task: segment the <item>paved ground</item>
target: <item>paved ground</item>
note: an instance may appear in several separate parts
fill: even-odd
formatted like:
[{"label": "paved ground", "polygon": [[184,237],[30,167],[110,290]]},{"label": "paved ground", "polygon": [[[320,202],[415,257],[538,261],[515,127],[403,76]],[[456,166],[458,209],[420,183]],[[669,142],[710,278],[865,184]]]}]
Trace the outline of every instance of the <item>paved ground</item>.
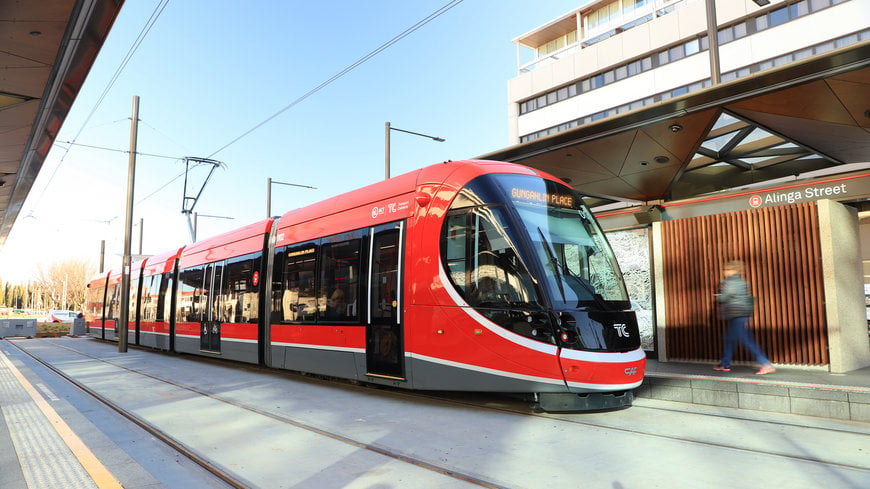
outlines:
[{"label": "paved ground", "polygon": [[[540,414],[515,399],[474,393],[433,396],[322,381],[276,371],[138,350],[118,354],[117,346],[89,339],[61,338],[0,343],[11,362],[45,384],[48,391],[65,392],[62,382],[18,349],[22,348],[154,427],[249,487],[351,487],[370,488],[429,487],[590,488],[681,487],[753,487],[763,485],[794,488],[870,488],[870,424],[819,418],[640,399],[631,408],[609,412],[574,414]],[[134,452],[129,441],[115,441],[116,448],[152,482],[138,487],[199,487],[188,480],[162,478],[153,471],[173,468],[181,457],[165,458]],[[92,419],[89,429],[113,440],[114,424]],[[118,456],[95,448],[100,459]],[[118,471],[117,478],[128,488],[127,474]],[[135,443],[146,443],[150,436],[140,434]],[[67,394],[61,394],[54,403],[62,404]],[[81,436],[87,444],[94,436]]]}]

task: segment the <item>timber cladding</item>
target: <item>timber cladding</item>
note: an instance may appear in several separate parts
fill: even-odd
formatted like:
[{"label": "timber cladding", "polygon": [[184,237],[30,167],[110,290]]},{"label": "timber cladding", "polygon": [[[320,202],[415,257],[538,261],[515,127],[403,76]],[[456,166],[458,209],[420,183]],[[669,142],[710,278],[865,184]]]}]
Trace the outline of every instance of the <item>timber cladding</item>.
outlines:
[{"label": "timber cladding", "polygon": [[[749,324],[759,344],[774,364],[824,365],[829,363],[818,211],[815,201],[795,204],[662,222],[662,243],[666,347],[669,360],[717,361],[721,358],[726,323],[718,318],[718,310],[714,299],[725,263],[730,260],[742,260],[746,266],[745,276],[751,292],[756,298],[754,314]],[[735,353],[734,360],[752,362],[750,356],[741,346]]]}]

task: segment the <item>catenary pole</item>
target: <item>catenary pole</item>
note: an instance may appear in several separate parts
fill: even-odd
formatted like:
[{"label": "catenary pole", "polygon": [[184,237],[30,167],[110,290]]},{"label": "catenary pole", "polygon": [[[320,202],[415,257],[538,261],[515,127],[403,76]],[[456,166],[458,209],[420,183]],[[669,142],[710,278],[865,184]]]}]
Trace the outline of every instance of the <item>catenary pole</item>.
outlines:
[{"label": "catenary pole", "polygon": [[118,351],[123,353],[128,351],[128,327],[131,271],[131,244],[135,174],[137,143],[139,96],[133,96],[133,103],[130,142],[126,211],[124,249],[122,272],[121,312],[119,320],[118,343]]}]

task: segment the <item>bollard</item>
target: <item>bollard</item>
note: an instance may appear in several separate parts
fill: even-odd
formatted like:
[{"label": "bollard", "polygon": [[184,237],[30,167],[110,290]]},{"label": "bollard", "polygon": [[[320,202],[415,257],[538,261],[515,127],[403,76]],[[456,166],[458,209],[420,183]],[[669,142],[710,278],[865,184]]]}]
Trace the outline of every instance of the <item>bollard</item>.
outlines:
[{"label": "bollard", "polygon": [[74,318],[72,323],[70,327],[70,331],[69,336],[80,336],[86,334],[85,319],[83,318]]}]

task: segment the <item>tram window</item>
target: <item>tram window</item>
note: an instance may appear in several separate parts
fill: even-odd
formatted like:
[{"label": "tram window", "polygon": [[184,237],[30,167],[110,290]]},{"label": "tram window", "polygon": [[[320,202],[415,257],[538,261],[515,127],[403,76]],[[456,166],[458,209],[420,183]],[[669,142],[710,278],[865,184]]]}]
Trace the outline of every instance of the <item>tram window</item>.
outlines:
[{"label": "tram window", "polygon": [[306,245],[288,248],[281,254],[284,270],[276,268],[282,265],[277,258],[275,264],[277,277],[283,277],[283,281],[279,285],[278,291],[279,297],[273,297],[273,303],[277,302],[282,313],[277,319],[286,322],[314,322],[316,315],[317,303],[315,294],[316,246],[311,243]]},{"label": "tram window", "polygon": [[[225,278],[224,270],[225,268],[225,262],[221,261],[210,265],[214,268],[212,284],[207,283],[205,293],[202,299],[204,307],[209,307],[205,304],[210,304],[211,310],[208,319],[214,321],[225,322],[224,317],[224,298],[221,293],[224,288]],[[205,296],[210,296],[210,302],[205,302],[209,299]],[[210,280],[210,277],[206,276],[206,281]]]},{"label": "tram window", "polygon": [[508,307],[537,303],[537,296],[531,276],[517,253],[508,220],[500,207],[478,207],[467,211],[452,214],[447,217],[442,240],[443,258],[454,286],[460,291],[470,305],[481,307]]},{"label": "tram window", "polygon": [[173,275],[170,271],[161,275],[157,301],[156,314],[155,320],[158,322],[165,322],[170,320],[171,314],[171,307],[172,303],[170,295],[173,288],[172,284],[173,280]]},{"label": "tram window", "polygon": [[180,272],[177,294],[177,321],[182,322],[202,322],[202,306],[200,304],[203,288],[204,271],[203,267],[193,267]]},{"label": "tram window", "polygon": [[141,322],[151,322],[155,321],[157,305],[157,287],[160,277],[158,274],[153,276],[145,277],[142,278],[142,288],[141,295],[142,301],[140,315]]},{"label": "tram window", "polygon": [[466,287],[465,273],[466,263],[466,225],[465,227],[466,217],[465,213],[448,216],[446,224],[447,232],[445,242],[446,264],[452,280],[455,285],[464,293]]},{"label": "tram window", "polygon": [[110,298],[109,305],[107,309],[106,318],[109,319],[113,319],[120,314],[120,297],[121,289],[120,284],[115,284],[110,287]]},{"label": "tram window", "polygon": [[361,257],[360,253],[361,239],[352,239],[346,241],[324,244],[321,248],[321,270],[318,294],[318,320],[335,321],[359,321],[359,282]]},{"label": "tram window", "polygon": [[107,289],[104,287],[97,287],[93,288],[88,288],[87,294],[88,300],[86,311],[88,314],[88,321],[99,320],[102,318],[105,293]]},{"label": "tram window", "polygon": [[129,294],[128,311],[128,321],[131,323],[135,323],[136,317],[136,312],[138,305],[138,294],[139,284],[142,278],[138,278],[131,281],[130,286]]},{"label": "tram window", "polygon": [[274,252],[272,267],[272,279],[270,305],[270,318],[268,319],[271,324],[277,323],[281,321],[283,317],[282,297],[284,294],[283,273],[284,267],[284,260],[286,252],[286,247],[276,248]]},{"label": "tram window", "polygon": [[97,287],[93,287],[89,284],[86,293],[86,298],[85,311],[88,322],[89,321],[93,320],[97,314],[98,300],[98,294],[100,294],[100,289]]},{"label": "tram window", "polygon": [[258,285],[254,285],[254,274],[259,272],[262,254],[260,253],[253,254],[228,260],[226,265],[224,285],[222,294],[223,302],[221,321],[232,323],[256,323],[258,318]]},{"label": "tram window", "polygon": [[[398,271],[399,255],[399,229],[377,232],[374,237],[371,276],[370,305],[372,317],[378,319],[395,318],[398,312],[398,281],[399,275]],[[390,334],[389,330],[386,334]]]}]

